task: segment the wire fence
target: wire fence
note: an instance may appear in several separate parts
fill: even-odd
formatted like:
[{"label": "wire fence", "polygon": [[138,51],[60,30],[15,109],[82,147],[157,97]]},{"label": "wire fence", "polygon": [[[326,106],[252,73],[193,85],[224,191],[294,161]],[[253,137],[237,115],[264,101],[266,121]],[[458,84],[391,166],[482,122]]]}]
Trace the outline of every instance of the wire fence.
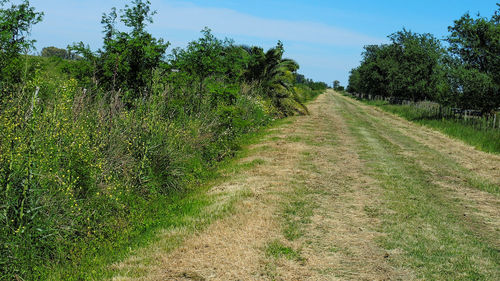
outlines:
[{"label": "wire fence", "polygon": [[383,101],[393,105],[402,105],[407,107],[408,113],[413,119],[453,119],[457,122],[462,123],[480,130],[500,130],[500,108],[493,112],[486,114],[478,110],[457,108],[455,107],[444,106],[438,103],[427,101],[419,101],[417,102],[394,97],[386,97],[377,95],[373,95],[356,93],[345,93],[348,95],[358,99],[374,101]]}]

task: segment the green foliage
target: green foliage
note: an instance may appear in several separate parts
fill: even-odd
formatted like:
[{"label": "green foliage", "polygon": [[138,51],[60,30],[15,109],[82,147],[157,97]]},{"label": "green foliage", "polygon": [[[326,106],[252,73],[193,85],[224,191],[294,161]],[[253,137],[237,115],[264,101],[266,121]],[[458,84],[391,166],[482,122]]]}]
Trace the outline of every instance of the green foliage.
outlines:
[{"label": "green foliage", "polygon": [[459,19],[454,21],[454,25],[449,27],[450,34],[447,39],[450,44],[450,52],[455,55],[467,66],[495,76],[497,81],[500,77],[500,59],[498,55],[500,51],[500,43],[498,39],[500,35],[500,7],[490,19],[482,17],[472,18],[468,12]]},{"label": "green foliage", "polygon": [[405,30],[397,32],[389,36],[392,44],[366,46],[360,66],[352,70],[349,79],[348,91],[368,95],[390,97],[415,101],[424,100],[430,100],[445,104],[463,108],[480,110],[484,113],[490,113],[500,106],[500,30],[500,8],[490,19],[482,17],[472,18],[468,13],[455,21],[453,26],[449,27],[450,34],[447,39],[449,44],[448,53],[442,48],[438,40],[429,34],[416,34]]},{"label": "green foliage", "polygon": [[[26,64],[34,74],[24,81],[23,92],[6,91],[5,102],[0,105],[0,223],[0,276],[4,279],[21,278],[30,280],[45,279],[50,275],[51,267],[79,267],[83,257],[98,254],[100,245],[113,245],[132,237],[140,229],[151,228],[141,223],[156,213],[145,210],[149,202],[161,202],[208,177],[218,163],[238,149],[243,137],[270,123],[274,117],[308,112],[303,104],[321,92],[321,86],[314,91],[306,84],[295,84],[294,72],[299,66],[292,61],[282,58],[283,48],[281,44],[265,53],[251,54],[244,48],[215,38],[208,29],[203,30],[203,37],[190,43],[186,49],[176,49],[168,62],[162,60],[167,45],[148,34],[145,29],[153,14],[149,9],[149,2],[133,1],[133,6],[122,9],[120,18],[131,32],[120,32],[115,29],[116,9],[103,17],[105,33],[104,48],[94,53],[82,43],[72,46],[83,56],[81,60],[68,61],[59,57],[43,58],[28,57]],[[64,53],[48,48],[43,53],[47,55]],[[12,67],[21,67],[20,61],[10,61]],[[18,85],[11,80],[9,87]]]},{"label": "green foliage", "polygon": [[[82,56],[76,60],[70,51],[49,47],[41,51],[45,57],[25,56],[24,63],[19,59],[1,62],[8,66],[0,71],[19,70],[23,67],[32,74],[23,79],[2,80],[2,102],[0,108],[0,280],[37,280],[50,278],[52,273],[64,280],[80,280],[97,276],[92,272],[73,276],[71,269],[102,260],[103,250],[127,246],[128,240],[150,230],[158,223],[157,214],[179,215],[182,211],[166,209],[175,207],[180,196],[212,175],[221,161],[233,155],[247,136],[270,124],[275,118],[296,114],[308,114],[304,104],[322,92],[327,86],[304,78],[304,83],[296,83],[297,62],[283,58],[284,49],[281,43],[266,52],[257,47],[249,48],[235,45],[231,40],[218,40],[207,27],[203,30],[201,38],[188,44],[185,49],[175,49],[167,59],[165,54],[168,43],[153,37],[145,30],[155,13],[150,11],[150,1],[134,0],[122,10],[113,9],[101,19],[104,29],[104,47],[95,53],[81,42],[69,48]],[[11,14],[19,16],[19,34],[2,33],[2,56],[7,56],[7,50],[15,55],[33,44],[25,36],[31,26],[42,17],[26,2],[9,10],[1,10],[2,26],[13,26]],[[128,29],[127,33],[116,29],[117,18]],[[179,218],[162,218],[173,225]],[[20,40],[9,42],[9,36]]]},{"label": "green foliage", "polygon": [[[444,118],[439,115],[439,111],[433,110],[432,105],[428,106],[391,105],[384,101],[363,101],[366,103],[380,107],[384,110],[398,115],[406,119],[438,130],[450,136],[464,141],[480,150],[491,153],[500,153],[500,131],[497,126],[493,127],[488,124],[487,120],[481,119],[473,119],[465,120],[462,118]],[[434,103],[435,108],[440,106]],[[494,120],[498,123],[498,118]]]},{"label": "green foliage", "polygon": [[474,19],[467,13],[459,19],[454,22],[454,25],[449,27],[450,34],[447,40],[450,44],[449,51],[453,57],[450,60],[451,67],[450,76],[454,98],[459,106],[466,106],[470,108],[483,110],[484,112],[488,112],[496,108],[500,107],[500,55],[500,12],[500,7],[490,19],[479,17]]},{"label": "green foliage", "polygon": [[189,43],[186,49],[182,49],[178,48],[174,49],[170,58],[170,66],[166,68],[167,73],[165,82],[173,85],[176,87],[190,87],[191,96],[185,94],[175,97],[183,100],[185,104],[189,104],[189,108],[195,112],[199,112],[215,106],[220,102],[230,105],[234,103],[237,95],[237,84],[240,80],[244,67],[244,58],[238,47],[234,46],[232,41],[228,40],[223,41],[218,39],[212,34],[210,29],[206,28],[202,30],[203,37]]},{"label": "green foliage", "polygon": [[30,6],[29,1],[25,0],[18,4],[13,4],[8,8],[3,8],[9,0],[1,0],[0,3],[0,103],[8,88],[20,82],[22,78],[22,74],[21,53],[27,53],[33,46],[33,40],[28,40],[27,38],[32,26],[42,20],[43,13],[36,12],[34,8]]},{"label": "green foliage", "polygon": [[474,68],[468,68],[464,66],[457,66],[449,70],[449,74],[452,93],[451,97],[452,101],[451,103],[461,108],[484,110],[482,112],[489,112],[497,108],[500,104],[500,84],[494,82],[494,78],[486,73]]},{"label": "green foliage", "polygon": [[301,255],[300,251],[297,251],[292,248],[285,245],[281,242],[277,240],[268,243],[265,250],[267,255],[274,258],[278,259],[281,258],[285,258],[289,260],[303,261],[304,259]]},{"label": "green foliage", "polygon": [[342,92],[346,89],[344,87],[340,85],[340,81],[336,80],[333,83],[333,89],[336,91]]},{"label": "green foliage", "polygon": [[62,49],[56,47],[50,46],[52,47],[46,47],[42,49],[41,54],[42,57],[57,57],[63,59],[72,60],[80,58],[75,54],[73,54],[70,50]]},{"label": "green foliage", "polygon": [[255,81],[262,92],[265,98],[269,98],[274,106],[278,109],[280,116],[288,116],[296,114],[307,114],[307,110],[300,99],[298,99],[293,87],[296,80],[295,72],[298,70],[299,66],[296,62],[290,59],[283,58],[284,50],[282,43],[278,42],[277,46],[264,53],[263,49],[255,47],[249,48],[245,48],[250,56],[249,66],[245,76],[246,81]]},{"label": "green foliage", "polygon": [[317,93],[313,95],[315,95],[322,92],[328,88],[327,84],[323,82],[316,82],[311,79],[305,78],[305,76],[301,74],[296,74],[296,85],[305,88],[309,89]]},{"label": "green foliage", "polygon": [[439,91],[438,83],[443,75],[441,69],[440,59],[443,51],[438,40],[429,34],[416,34],[404,29],[389,36],[392,42],[390,45],[373,45],[365,47],[361,66],[352,70],[349,87],[351,91],[364,93],[368,94],[403,98],[411,100],[415,100],[432,99]]},{"label": "green foliage", "polygon": [[[124,100],[129,105],[137,98],[148,96],[152,93],[153,73],[160,65],[169,44],[160,39],[156,39],[146,31],[147,24],[153,22],[152,16],[156,13],[150,10],[150,1],[134,0],[132,6],[126,5],[119,15],[114,7],[109,14],[104,14],[101,22],[104,27],[104,47],[96,53],[91,52],[82,42],[75,44],[70,48],[83,56],[86,61],[85,69],[92,68],[93,82],[102,89],[106,91],[124,91]],[[118,16],[123,24],[130,29],[129,33],[116,30],[116,21]]]}]

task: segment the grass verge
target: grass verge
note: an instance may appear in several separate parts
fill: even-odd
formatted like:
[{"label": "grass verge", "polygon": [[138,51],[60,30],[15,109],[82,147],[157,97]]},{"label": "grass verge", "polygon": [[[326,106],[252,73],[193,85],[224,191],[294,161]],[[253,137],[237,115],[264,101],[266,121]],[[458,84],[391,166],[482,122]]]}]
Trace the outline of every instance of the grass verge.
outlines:
[{"label": "grass verge", "polygon": [[145,199],[133,198],[137,201],[129,203],[134,207],[130,211],[131,216],[127,226],[114,236],[93,240],[91,244],[75,245],[75,249],[81,249],[80,253],[75,253],[75,257],[71,263],[56,264],[47,270],[50,272],[48,280],[101,280],[110,278],[117,272],[111,265],[128,257],[135,251],[155,242],[161,230],[168,229],[182,229],[182,232],[168,240],[169,245],[161,245],[168,249],[173,249],[181,244],[187,235],[199,231],[209,225],[213,221],[231,213],[234,203],[243,198],[245,194],[236,194],[215,209],[209,208],[221,202],[221,194],[215,195],[208,192],[211,187],[239,172],[263,163],[258,159],[249,163],[238,163],[238,159],[246,157],[250,151],[246,147],[259,141],[266,135],[271,133],[271,129],[282,125],[291,122],[289,119],[279,119],[260,131],[242,136],[239,150],[235,151],[233,156],[224,160],[216,165],[210,172],[205,174],[205,178],[189,187],[184,192],[174,192],[168,195]]},{"label": "grass verge", "polygon": [[[376,179],[384,190],[384,202],[377,211],[367,210],[373,216],[382,219],[381,231],[388,234],[378,240],[380,245],[388,251],[388,259],[399,268],[411,268],[417,277],[426,280],[497,280],[500,275],[499,253],[495,246],[495,239],[479,217],[466,208],[462,201],[452,195],[449,191],[438,184],[437,174],[452,182],[456,188],[465,190],[469,188],[482,189],[478,184],[468,181],[454,182],[453,180],[465,176],[454,168],[454,162],[441,156],[438,151],[429,150],[402,133],[391,128],[391,124],[387,124],[365,112],[357,105],[345,103],[343,115],[348,121],[352,133],[359,143],[361,158],[366,161],[367,173]],[[422,166],[420,162],[425,163],[426,167]]]},{"label": "grass verge", "polygon": [[479,129],[454,119],[446,119],[424,118],[414,110],[416,109],[406,105],[391,105],[384,101],[375,101],[361,100],[366,104],[377,106],[387,112],[395,114],[408,120],[437,130],[445,134],[454,138],[459,139],[478,149],[486,152],[500,154],[500,129]]}]

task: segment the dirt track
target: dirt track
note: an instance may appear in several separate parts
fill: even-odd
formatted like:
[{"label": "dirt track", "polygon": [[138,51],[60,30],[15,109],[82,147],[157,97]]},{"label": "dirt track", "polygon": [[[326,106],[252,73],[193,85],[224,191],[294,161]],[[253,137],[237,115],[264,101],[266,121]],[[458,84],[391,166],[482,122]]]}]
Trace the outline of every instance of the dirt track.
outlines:
[{"label": "dirt track", "polygon": [[[450,262],[450,271],[454,268],[454,257],[437,254],[430,248],[424,250],[437,258],[420,257],[418,244],[428,240],[443,248],[441,254],[452,249],[442,242],[449,236],[464,245],[461,254],[474,257],[470,264],[462,265],[464,279],[468,279],[470,268],[490,280],[499,279],[498,251],[500,247],[500,201],[497,190],[500,183],[500,157],[480,152],[460,142],[337,94],[328,92],[309,105],[311,116],[294,117],[291,123],[276,128],[258,144],[250,146],[250,156],[239,161],[256,164],[214,187],[211,192],[221,195],[219,204],[225,204],[224,198],[233,198],[235,194],[245,194],[230,215],[216,221],[203,230],[189,236],[180,247],[168,250],[161,246],[163,239],[172,239],[174,234],[183,233],[182,229],[166,230],[158,236],[158,241],[113,267],[116,274],[113,280],[403,280],[438,278],[443,270],[443,262]],[[412,200],[434,206],[442,218],[429,211],[429,215],[416,214],[414,218],[407,214],[424,212],[423,207],[402,206],[411,195],[416,197]],[[469,245],[461,240],[462,232],[484,242]],[[483,248],[496,250],[497,254],[483,254]],[[450,223],[442,226],[438,222],[451,217]],[[402,190],[417,190],[408,196]],[[450,235],[445,229],[456,229]],[[215,204],[212,209],[221,207]]]}]

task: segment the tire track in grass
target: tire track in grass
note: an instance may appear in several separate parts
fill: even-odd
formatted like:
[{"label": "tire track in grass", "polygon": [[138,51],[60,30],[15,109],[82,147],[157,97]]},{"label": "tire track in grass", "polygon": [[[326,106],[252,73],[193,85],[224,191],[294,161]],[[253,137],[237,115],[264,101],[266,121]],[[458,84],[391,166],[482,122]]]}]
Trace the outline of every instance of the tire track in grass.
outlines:
[{"label": "tire track in grass", "polygon": [[[387,263],[384,250],[377,246],[375,240],[382,234],[375,230],[378,221],[366,214],[365,207],[377,200],[374,194],[376,188],[371,179],[362,174],[363,164],[351,146],[352,141],[340,116],[334,109],[331,93],[320,97],[310,105],[312,116],[293,118],[293,123],[278,128],[261,143],[254,146],[255,152],[242,162],[263,159],[259,165],[235,176],[213,188],[211,192],[232,194],[244,190],[250,195],[238,203],[231,215],[217,221],[205,229],[188,238],[176,250],[162,247],[162,239],[168,239],[172,231],[167,230],[159,238],[159,242],[127,260],[114,266],[118,274],[113,280],[347,280],[380,280],[393,279],[397,276],[410,276],[407,271],[402,273]],[[144,264],[140,260],[150,260],[149,264]],[[258,147],[269,147],[264,150]]]},{"label": "tire track in grass", "polygon": [[236,169],[223,180],[211,188],[207,196],[219,198],[205,210],[203,217],[216,217],[210,225],[193,217],[192,230],[167,229],[158,234],[158,241],[111,267],[115,274],[114,280],[397,280],[427,279],[450,280],[498,280],[500,271],[498,246],[500,210],[494,174],[478,164],[465,162],[483,157],[487,163],[494,163],[496,158],[469,150],[458,156],[450,153],[460,153],[461,144],[430,132],[420,132],[416,126],[329,91],[309,105],[311,115],[291,118],[288,123],[276,128],[259,143],[250,147],[248,156],[238,161],[245,169]]},{"label": "tire track in grass", "polygon": [[[358,103],[337,95],[336,100],[343,105],[345,117],[350,125],[351,131],[358,139],[361,149],[360,153],[368,162],[371,175],[378,179],[385,189],[385,215],[380,216],[383,221],[382,230],[388,234],[385,238],[380,240],[382,246],[398,254],[392,260],[397,264],[410,266],[420,278],[428,279],[467,280],[496,280],[500,279],[498,241],[499,200],[497,196],[480,190],[486,180],[477,181],[471,180],[472,175],[466,173],[463,167],[439,151],[431,149],[410,136],[414,133],[409,130],[403,130],[397,119],[380,118]],[[466,198],[456,195],[464,190],[471,192],[481,193],[481,197],[497,208],[491,208],[489,212],[480,212],[483,216],[471,213],[465,206],[477,205],[474,198]],[[458,191],[453,191],[445,185],[453,185]]]}]

